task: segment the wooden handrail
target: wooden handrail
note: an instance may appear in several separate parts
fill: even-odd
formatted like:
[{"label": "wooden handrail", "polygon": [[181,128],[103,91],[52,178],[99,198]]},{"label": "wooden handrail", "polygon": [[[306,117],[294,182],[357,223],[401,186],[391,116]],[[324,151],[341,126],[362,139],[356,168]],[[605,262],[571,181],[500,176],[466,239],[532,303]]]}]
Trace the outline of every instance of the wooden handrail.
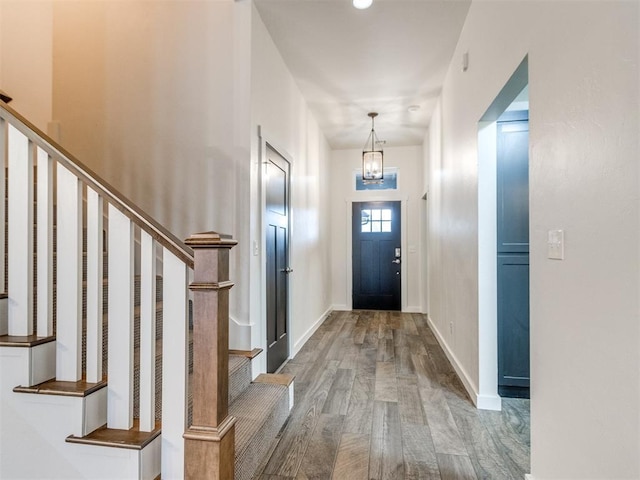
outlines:
[{"label": "wooden handrail", "polygon": [[105,198],[139,227],[150,235],[161,245],[170,251],[192,269],[194,265],[193,250],[142,210],[98,175],[25,118],[5,103],[0,100],[0,117],[19,130],[33,142],[44,150],[85,183]]}]

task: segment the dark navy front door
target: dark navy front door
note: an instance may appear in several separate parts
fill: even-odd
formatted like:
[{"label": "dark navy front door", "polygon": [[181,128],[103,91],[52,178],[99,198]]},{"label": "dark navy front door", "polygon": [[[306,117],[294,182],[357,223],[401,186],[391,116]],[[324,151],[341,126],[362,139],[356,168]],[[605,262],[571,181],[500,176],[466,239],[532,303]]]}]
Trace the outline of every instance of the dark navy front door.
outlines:
[{"label": "dark navy front door", "polygon": [[353,204],[352,236],[353,282],[353,309],[392,310],[401,310],[401,257],[400,202],[359,202]]}]

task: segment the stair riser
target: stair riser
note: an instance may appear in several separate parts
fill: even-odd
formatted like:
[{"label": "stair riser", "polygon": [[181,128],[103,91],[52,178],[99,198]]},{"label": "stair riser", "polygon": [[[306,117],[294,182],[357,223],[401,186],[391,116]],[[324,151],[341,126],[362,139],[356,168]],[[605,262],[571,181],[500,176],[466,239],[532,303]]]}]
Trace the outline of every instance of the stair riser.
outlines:
[{"label": "stair riser", "polygon": [[236,402],[230,406],[229,413],[237,418],[236,429],[235,474],[235,480],[251,480],[271,449],[272,444],[287,418],[290,412],[289,391],[287,387],[279,385],[268,385],[252,384]]},{"label": "stair riser", "polygon": [[[162,413],[162,353],[157,351],[156,353],[155,372],[155,417],[160,422]],[[136,360],[134,367],[134,405],[133,414],[134,418],[140,418],[140,407],[139,403],[140,393],[140,383],[139,364],[139,360]]]},{"label": "stair riser", "polygon": [[[235,356],[230,356],[230,366],[228,394],[228,404],[231,405],[251,383],[252,377],[251,362],[248,358]],[[189,392],[188,401],[188,423],[191,424],[193,411],[193,399],[191,394],[192,388],[192,376],[190,375],[188,381],[188,388]],[[189,372],[191,373],[193,369],[193,342],[189,342]],[[239,365],[232,365],[237,361]],[[235,357],[235,362],[233,360]]]},{"label": "stair riser", "polygon": [[[87,277],[87,268],[86,253],[82,253],[82,282],[86,281]],[[107,253],[104,253],[103,256],[102,266],[103,270],[103,277],[108,277],[108,257]],[[53,277],[55,282],[57,278],[57,255],[58,254],[54,253],[53,257]],[[36,275],[36,267],[35,254],[34,257],[34,278]]]},{"label": "stair riser", "polygon": [[[108,313],[108,282],[106,279],[103,283],[102,306],[103,314]],[[136,277],[134,280],[134,307],[140,307],[140,278]],[[82,317],[86,322],[87,304],[87,288],[85,282],[82,287]],[[57,285],[55,283],[52,289],[52,296],[54,316],[54,332],[57,322],[56,313],[57,297]],[[161,277],[156,277],[156,302],[162,302],[162,289],[163,283]],[[37,290],[34,288],[34,318],[37,318]],[[161,324],[157,328],[157,338],[160,338],[161,332]]]},{"label": "stair riser", "polygon": [[251,363],[247,358],[246,361],[241,366],[230,373],[229,382],[229,404],[233,403],[251,382],[252,378],[252,372]]},{"label": "stair riser", "polygon": [[[136,277],[134,280],[134,307],[140,306],[140,278]],[[103,284],[103,312],[107,314],[108,308],[108,295],[109,285],[107,280]],[[156,277],[156,302],[162,302],[162,289],[163,283],[161,277]],[[86,285],[83,285],[83,317],[86,317],[86,298],[87,292]]]},{"label": "stair riser", "polygon": [[[108,314],[104,314],[103,319],[102,331],[103,333],[103,371],[106,375],[108,364],[107,354],[108,352]],[[140,319],[139,310],[134,311],[134,336],[133,341],[134,357],[137,357],[137,352],[140,346]],[[163,316],[162,307],[156,309],[156,340],[159,341],[162,337]],[[82,366],[84,372],[86,365],[86,319],[83,323],[83,328],[82,351],[83,361]],[[160,348],[156,355],[161,355],[161,348]]]},{"label": "stair riser", "polygon": [[[52,231],[52,243],[53,251],[57,251],[57,227],[55,223],[54,223]],[[82,251],[85,252],[87,251],[87,228],[83,226],[82,231]],[[37,226],[35,223],[33,226],[33,237],[34,249],[37,249],[38,237],[37,230]],[[103,232],[103,248],[106,252],[106,243],[107,239],[105,230]]]}]

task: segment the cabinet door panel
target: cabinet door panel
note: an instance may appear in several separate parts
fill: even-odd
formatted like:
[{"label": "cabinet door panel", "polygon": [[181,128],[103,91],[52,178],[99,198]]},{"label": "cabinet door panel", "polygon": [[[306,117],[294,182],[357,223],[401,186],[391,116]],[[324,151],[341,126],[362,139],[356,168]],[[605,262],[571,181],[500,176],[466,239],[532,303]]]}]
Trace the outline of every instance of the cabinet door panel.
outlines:
[{"label": "cabinet door panel", "polygon": [[498,323],[499,349],[498,382],[499,386],[518,387],[529,387],[529,255],[498,255]]}]

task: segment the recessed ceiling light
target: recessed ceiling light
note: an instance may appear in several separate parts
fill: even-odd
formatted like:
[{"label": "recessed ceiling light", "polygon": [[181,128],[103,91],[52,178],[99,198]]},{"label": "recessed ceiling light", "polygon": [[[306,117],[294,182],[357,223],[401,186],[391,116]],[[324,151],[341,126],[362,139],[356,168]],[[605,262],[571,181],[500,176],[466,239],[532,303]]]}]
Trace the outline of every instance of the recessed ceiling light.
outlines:
[{"label": "recessed ceiling light", "polygon": [[372,4],[372,0],[353,0],[353,6],[358,9],[364,9],[369,8]]},{"label": "recessed ceiling light", "polygon": [[414,113],[419,111],[421,107],[418,105],[412,105],[407,108],[407,109],[409,112]]}]

